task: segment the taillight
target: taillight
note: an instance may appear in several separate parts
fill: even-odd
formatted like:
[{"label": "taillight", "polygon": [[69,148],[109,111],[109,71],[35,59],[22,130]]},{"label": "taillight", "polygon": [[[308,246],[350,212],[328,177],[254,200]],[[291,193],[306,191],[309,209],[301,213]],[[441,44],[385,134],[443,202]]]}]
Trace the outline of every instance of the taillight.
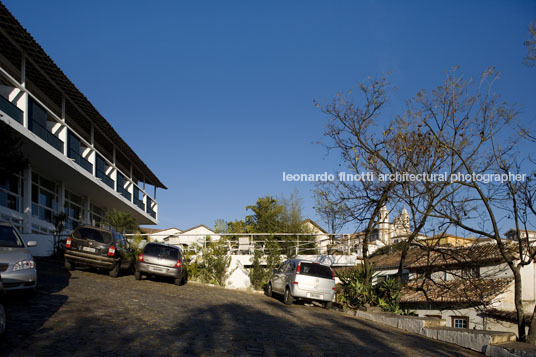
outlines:
[{"label": "taillight", "polygon": [[138,257],[138,261],[139,261],[143,262],[144,260],[143,255],[141,252]]},{"label": "taillight", "polygon": [[296,273],[299,274],[300,272],[301,266],[301,262],[299,262],[296,269]]},{"label": "taillight", "polygon": [[180,268],[181,266],[181,261],[179,260],[178,259],[175,265],[176,268]]},{"label": "taillight", "polygon": [[114,246],[110,246],[108,250],[107,256],[108,255],[109,256],[112,256],[112,258],[115,254],[115,250],[116,250]]},{"label": "taillight", "polygon": [[71,248],[71,246],[72,242],[71,237],[68,237],[66,241],[66,245],[65,243],[66,248]]},{"label": "taillight", "polygon": [[298,285],[298,281],[294,281],[293,283],[294,285]]}]

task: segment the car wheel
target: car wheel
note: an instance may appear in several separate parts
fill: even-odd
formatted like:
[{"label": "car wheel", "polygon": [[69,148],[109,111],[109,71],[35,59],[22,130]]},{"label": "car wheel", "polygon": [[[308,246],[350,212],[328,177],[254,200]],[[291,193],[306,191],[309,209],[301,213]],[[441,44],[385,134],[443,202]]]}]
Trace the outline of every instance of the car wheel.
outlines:
[{"label": "car wheel", "polygon": [[117,262],[113,269],[110,271],[109,272],[109,276],[115,278],[119,276],[120,267],[121,263],[119,262]]},{"label": "car wheel", "polygon": [[323,305],[324,308],[329,310],[330,309],[332,308],[332,303],[330,300],[329,302],[325,302]]},{"label": "car wheel", "polygon": [[3,304],[0,304],[0,337],[4,333],[7,327],[7,314],[5,308]]},{"label": "car wheel", "polygon": [[271,283],[269,283],[267,287],[266,294],[268,297],[272,297],[273,296],[273,292]]},{"label": "car wheel", "polygon": [[175,285],[179,285],[178,286],[182,285],[182,283],[183,279],[181,278],[176,278],[174,281]]},{"label": "car wheel", "polygon": [[64,266],[67,271],[72,271],[76,268],[75,267],[74,263],[70,262],[66,260],[65,259],[65,263]]},{"label": "car wheel", "polygon": [[287,287],[285,290],[284,296],[284,300],[283,300],[286,305],[290,305],[294,302],[294,298],[292,296],[290,292],[290,289]]},{"label": "car wheel", "polygon": [[136,271],[135,271],[134,275],[136,280],[141,280],[142,277],[140,272]]}]

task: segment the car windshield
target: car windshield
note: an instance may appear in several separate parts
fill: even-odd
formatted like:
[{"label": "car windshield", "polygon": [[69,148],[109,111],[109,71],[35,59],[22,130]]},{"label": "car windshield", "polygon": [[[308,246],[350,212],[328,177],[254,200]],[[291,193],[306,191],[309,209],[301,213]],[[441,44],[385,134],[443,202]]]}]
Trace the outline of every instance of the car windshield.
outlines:
[{"label": "car windshield", "polygon": [[0,247],[24,247],[24,244],[22,240],[11,226],[0,226]]},{"label": "car windshield", "polygon": [[107,244],[112,243],[112,234],[108,232],[94,229],[90,228],[85,228],[83,227],[76,230],[72,233],[72,236],[77,239],[84,239],[91,240],[102,243]]},{"label": "car windshield", "polygon": [[310,263],[306,263],[302,262],[300,268],[300,274],[311,276],[313,276],[323,278],[332,279],[332,274],[331,269],[327,266],[319,264]]},{"label": "car windshield", "polygon": [[159,257],[167,259],[178,260],[179,258],[179,251],[177,248],[171,247],[152,244],[148,244],[145,248],[143,252],[144,256],[150,256]]}]

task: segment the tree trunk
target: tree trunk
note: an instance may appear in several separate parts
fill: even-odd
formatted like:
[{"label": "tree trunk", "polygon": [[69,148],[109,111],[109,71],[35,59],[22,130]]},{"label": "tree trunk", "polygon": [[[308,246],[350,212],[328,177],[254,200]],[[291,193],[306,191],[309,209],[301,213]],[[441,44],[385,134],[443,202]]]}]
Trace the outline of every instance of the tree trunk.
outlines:
[{"label": "tree trunk", "polygon": [[402,283],[402,278],[405,260],[410,246],[411,245],[409,240],[407,240],[404,245],[403,249],[401,253],[398,270],[396,278],[399,283]]},{"label": "tree trunk", "polygon": [[365,234],[363,241],[363,245],[362,250],[363,258],[365,273],[365,279],[364,284],[367,285],[370,283],[371,279],[371,274],[369,261],[368,252],[368,234]]},{"label": "tree trunk", "polygon": [[517,319],[519,341],[525,342],[526,338],[526,331],[525,333],[526,326],[524,316],[524,310],[522,302],[522,283],[520,271],[518,265],[513,271],[514,274],[515,304]]}]

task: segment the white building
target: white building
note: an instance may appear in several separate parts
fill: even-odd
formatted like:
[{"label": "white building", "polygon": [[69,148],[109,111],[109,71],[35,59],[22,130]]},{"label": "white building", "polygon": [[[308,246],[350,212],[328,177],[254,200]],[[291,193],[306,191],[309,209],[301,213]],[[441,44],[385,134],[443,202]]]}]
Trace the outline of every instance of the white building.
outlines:
[{"label": "white building", "polygon": [[[412,246],[408,252],[404,266],[404,280],[408,281],[403,289],[400,301],[401,307],[415,312],[420,316],[446,319],[446,326],[473,329],[517,332],[514,298],[514,280],[512,272],[503,259],[495,243],[488,240],[473,239],[473,244],[468,244],[464,241],[462,245],[446,244],[428,246],[424,245]],[[536,302],[536,267],[534,262],[521,268],[522,290],[522,303],[529,320]],[[400,259],[400,251],[388,254],[378,255],[372,258],[377,280],[397,274]],[[507,254],[515,258],[517,254],[517,245],[506,242]]]},{"label": "white building", "polygon": [[187,246],[189,247],[195,245],[204,246],[205,242],[217,241],[221,238],[212,229],[202,224],[183,231],[179,234],[173,236],[169,236],[168,244]]},{"label": "white building", "polygon": [[65,226],[67,231],[80,224],[98,224],[111,208],[130,213],[139,224],[156,224],[158,220],[158,205],[156,201],[156,188],[167,188],[61,70],[4,6],[0,3],[0,131],[11,131],[22,138],[22,150],[30,164],[21,172],[15,174],[5,182],[0,183],[0,220],[9,220],[25,233],[52,233],[54,229],[54,216],[59,212],[64,212],[69,216]]}]

